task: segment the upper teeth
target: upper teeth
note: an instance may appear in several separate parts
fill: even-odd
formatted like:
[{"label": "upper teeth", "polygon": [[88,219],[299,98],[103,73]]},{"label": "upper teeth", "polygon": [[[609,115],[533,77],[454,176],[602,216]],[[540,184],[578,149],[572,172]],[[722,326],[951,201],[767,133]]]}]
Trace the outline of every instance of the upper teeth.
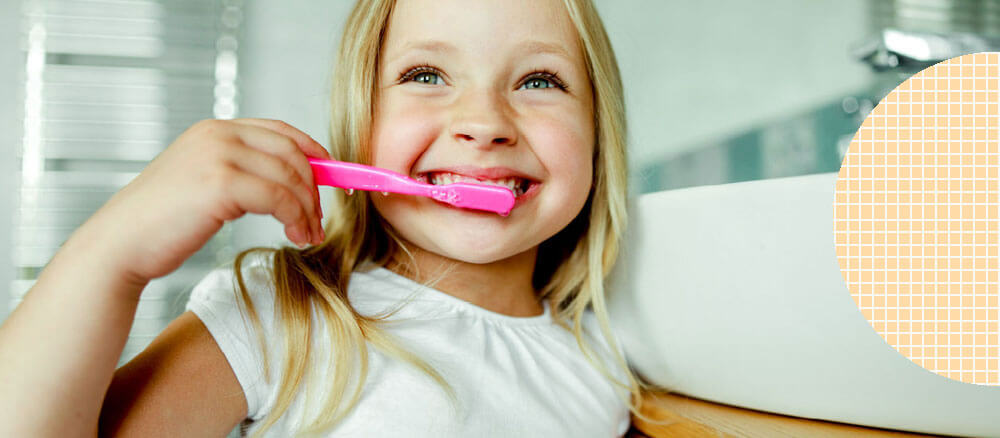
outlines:
[{"label": "upper teeth", "polygon": [[459,182],[500,186],[510,189],[517,197],[523,194],[522,188],[524,181],[522,178],[512,177],[497,179],[479,179],[451,173],[447,172],[436,172],[428,175],[429,183],[436,185],[450,184]]}]

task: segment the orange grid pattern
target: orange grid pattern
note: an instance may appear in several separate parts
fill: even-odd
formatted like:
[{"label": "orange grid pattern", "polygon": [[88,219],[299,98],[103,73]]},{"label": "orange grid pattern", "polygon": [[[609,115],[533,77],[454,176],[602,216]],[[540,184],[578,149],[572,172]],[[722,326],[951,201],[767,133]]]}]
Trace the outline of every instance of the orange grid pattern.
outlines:
[{"label": "orange grid pattern", "polygon": [[877,332],[901,354],[934,373],[967,383],[1000,386],[1000,329],[998,325],[998,225],[998,53],[982,53],[958,57],[935,65],[911,77],[890,93],[869,114],[850,145],[839,172],[834,203],[836,251],[841,272],[858,307]]}]

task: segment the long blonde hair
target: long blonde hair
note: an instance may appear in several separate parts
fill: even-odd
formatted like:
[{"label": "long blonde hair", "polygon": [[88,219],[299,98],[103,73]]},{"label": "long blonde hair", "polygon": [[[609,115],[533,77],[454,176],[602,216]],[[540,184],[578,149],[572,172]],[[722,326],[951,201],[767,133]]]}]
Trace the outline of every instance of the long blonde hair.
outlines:
[{"label": "long blonde hair", "polygon": [[[308,379],[313,308],[326,321],[335,356],[329,359],[333,367],[326,400],[318,414],[309,422],[305,433],[319,432],[336,424],[356,405],[368,372],[367,343],[394,358],[410,363],[436,380],[454,402],[455,391],[427,362],[399,346],[378,324],[388,315],[370,317],[357,313],[349,303],[347,293],[350,274],[370,262],[381,266],[401,251],[409,253],[389,224],[377,214],[366,191],[349,196],[335,189],[326,230],[327,238],[321,245],[305,249],[289,248],[252,248],[238,254],[233,265],[239,288],[238,295],[258,332],[261,349],[266,348],[261,323],[244,284],[240,266],[246,255],[257,251],[272,255],[275,292],[275,311],[284,345],[283,373],[274,407],[264,418],[258,432],[262,433],[287,411],[300,387],[309,391]],[[609,324],[603,282],[615,263],[627,218],[626,124],[623,91],[615,56],[601,20],[591,0],[563,0],[580,37],[593,90],[596,139],[593,158],[594,180],[587,202],[577,217],[564,229],[540,245],[532,281],[540,299],[548,301],[555,322],[573,333],[581,350],[598,371],[615,384],[633,413],[645,419],[641,412],[642,391],[649,387],[632,373],[620,352]],[[370,131],[376,93],[378,60],[382,39],[396,0],[358,0],[346,21],[332,82],[331,155],[334,160],[371,163]],[[627,382],[617,381],[583,336],[583,319],[586,308],[592,308],[615,363],[625,372]],[[271,373],[265,354],[265,377]]]}]

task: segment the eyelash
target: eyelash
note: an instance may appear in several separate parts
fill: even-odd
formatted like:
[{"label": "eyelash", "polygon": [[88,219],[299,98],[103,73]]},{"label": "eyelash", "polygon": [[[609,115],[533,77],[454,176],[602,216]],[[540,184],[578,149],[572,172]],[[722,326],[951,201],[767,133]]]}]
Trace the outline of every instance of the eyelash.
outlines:
[{"label": "eyelash", "polygon": [[[555,88],[564,91],[568,91],[569,87],[560,79],[558,74],[552,71],[545,69],[538,69],[524,77],[519,83],[522,85],[533,79],[542,79],[547,80],[554,85]],[[412,79],[421,73],[427,72],[436,74],[440,76],[441,72],[435,67],[428,65],[418,65],[403,71],[397,81],[399,83],[403,83]]]}]

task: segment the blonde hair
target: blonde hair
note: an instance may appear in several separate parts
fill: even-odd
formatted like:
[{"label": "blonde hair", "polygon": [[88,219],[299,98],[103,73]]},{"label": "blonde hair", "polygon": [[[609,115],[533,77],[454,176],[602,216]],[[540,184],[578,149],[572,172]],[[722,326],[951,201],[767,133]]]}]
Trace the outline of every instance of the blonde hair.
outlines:
[{"label": "blonde hair", "polygon": [[[262,350],[266,348],[260,321],[246,289],[241,271],[243,258],[254,251],[273,255],[276,319],[280,321],[284,360],[279,391],[273,408],[265,417],[258,432],[262,433],[287,411],[298,391],[308,381],[313,308],[327,323],[327,330],[334,347],[332,381],[320,412],[307,425],[306,433],[317,433],[338,423],[357,403],[368,372],[367,343],[394,358],[410,363],[438,382],[452,401],[456,399],[454,390],[427,362],[399,346],[397,342],[377,325],[389,315],[365,316],[352,309],[347,294],[350,274],[368,263],[383,265],[400,251],[410,254],[390,225],[377,214],[366,191],[349,196],[335,189],[326,230],[327,238],[321,245],[301,250],[293,247],[252,248],[237,255],[234,265],[241,299],[258,334]],[[555,322],[573,333],[581,350],[600,373],[616,385],[633,414],[645,419],[641,412],[642,391],[649,387],[632,373],[620,352],[609,324],[603,284],[615,262],[627,220],[626,124],[623,91],[616,59],[599,15],[590,0],[563,0],[580,38],[593,91],[596,140],[593,157],[594,179],[589,198],[579,215],[565,228],[540,245],[532,282],[541,300],[547,300]],[[377,89],[378,58],[382,40],[395,0],[358,0],[345,25],[332,82],[331,155],[335,160],[371,163],[370,132]],[[583,319],[586,308],[592,307],[616,365],[626,372],[627,382],[617,381],[583,336]],[[265,377],[270,375],[270,367],[264,354]]]}]

